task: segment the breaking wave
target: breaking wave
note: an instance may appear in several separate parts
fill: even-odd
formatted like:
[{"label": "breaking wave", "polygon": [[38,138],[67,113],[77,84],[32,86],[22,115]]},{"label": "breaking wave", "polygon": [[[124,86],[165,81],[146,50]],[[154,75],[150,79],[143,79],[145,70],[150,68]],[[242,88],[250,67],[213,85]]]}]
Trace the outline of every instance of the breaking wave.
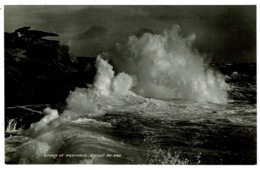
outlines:
[{"label": "breaking wave", "polygon": [[[195,34],[184,38],[181,34],[181,30],[179,26],[173,26],[172,28],[164,31],[162,35],[155,35],[148,33],[139,38],[133,36],[129,38],[129,42],[124,46],[117,45],[117,50],[113,52],[100,55],[96,60],[96,65],[97,71],[93,85],[88,88],[77,88],[69,94],[67,101],[67,108],[60,116],[56,110],[47,108],[43,111],[46,115],[41,121],[31,126],[34,131],[42,129],[53,120],[59,117],[60,120],[74,120],[86,116],[88,117],[102,115],[111,110],[116,111],[120,111],[121,106],[126,111],[126,104],[131,111],[130,105],[139,105],[138,100],[142,103],[147,103],[146,98],[169,99],[179,99],[203,101],[207,101],[217,103],[225,103],[227,100],[227,93],[228,85],[226,84],[224,76],[205,65],[203,58],[197,51],[192,49],[192,43],[195,39]],[[112,65],[105,59],[109,59],[113,64]],[[154,103],[160,103],[158,100]]]},{"label": "breaking wave", "polygon": [[[135,36],[130,37],[128,42],[125,46],[117,45],[117,49],[112,52],[102,54],[97,57],[96,62],[97,71],[93,85],[87,89],[82,88],[78,88],[74,91],[70,93],[69,97],[67,98],[68,110],[81,114],[88,114],[88,116],[101,114],[109,108],[104,108],[105,102],[103,99],[108,98],[107,100],[113,100],[111,94],[126,95],[135,93],[147,98],[153,98],[166,100],[171,99],[178,99],[202,101],[207,101],[215,103],[225,103],[227,100],[227,92],[228,86],[223,75],[207,66],[202,57],[197,51],[192,49],[192,44],[195,39],[195,34],[184,38],[181,34],[181,30],[179,26],[173,26],[172,28],[164,31],[162,35],[155,35],[148,33],[139,38]],[[72,117],[71,113],[66,116]]]},{"label": "breaking wave", "polygon": [[[125,91],[129,88],[134,92],[145,97],[161,99],[173,99],[175,98],[188,100],[207,101],[217,103],[225,103],[227,100],[227,92],[228,86],[225,81],[225,77],[218,72],[208,67],[203,58],[197,50],[193,50],[192,46],[196,36],[193,34],[187,37],[181,36],[181,29],[178,25],[174,25],[171,29],[167,29],[160,35],[145,33],[142,37],[138,38],[135,36],[130,37],[128,43],[124,45],[117,44],[116,48],[113,52],[105,53],[100,56],[110,61],[119,75],[115,80],[118,80],[116,88],[118,92],[122,91],[125,95]],[[107,88],[114,77],[114,73],[110,65],[102,68],[99,66],[106,66],[103,64],[97,64],[98,70],[97,80],[95,84],[99,87],[100,83]],[[106,61],[99,61],[101,58],[97,59],[97,63],[103,63]],[[106,79],[101,79],[106,75],[107,73]],[[124,76],[127,81],[122,80]],[[128,78],[130,74],[132,80]],[[122,87],[119,90],[117,87]]]},{"label": "breaking wave", "polygon": [[[175,114],[184,109],[177,103],[167,103],[166,99],[179,99],[201,101],[207,101],[217,103],[225,103],[227,99],[226,91],[229,87],[225,82],[224,78],[221,74],[206,66],[202,56],[196,51],[192,49],[192,43],[195,39],[195,34],[188,37],[181,36],[179,26],[173,26],[173,28],[164,31],[162,35],[155,35],[147,33],[139,38],[134,36],[130,37],[128,43],[124,46],[117,45],[117,49],[113,52],[105,53],[97,57],[96,62],[97,71],[93,85],[87,88],[77,88],[70,93],[66,101],[68,106],[65,111],[60,115],[57,110],[47,108],[42,112],[46,115],[38,122],[31,125],[30,129],[23,133],[32,139],[27,139],[18,148],[18,153],[12,152],[11,156],[6,158],[21,163],[63,163],[63,161],[67,163],[74,160],[68,158],[48,157],[44,155],[52,155],[56,153],[66,154],[113,153],[123,153],[126,151],[131,157],[135,158],[137,153],[133,153],[133,148],[129,147],[125,144],[109,136],[113,129],[113,123],[120,127],[125,121],[124,116],[120,117],[121,122],[115,119],[104,123],[101,119],[94,120],[93,117],[103,115],[107,113],[123,113],[144,112],[148,114],[157,113],[159,116],[161,111],[166,117],[168,114]],[[147,160],[148,164],[153,163],[157,164],[158,160],[166,164],[190,164],[187,160],[175,153],[165,152],[160,151],[155,155]],[[77,160],[77,162],[84,163],[100,163],[106,158],[93,160],[89,158]],[[120,157],[119,161],[128,161]],[[186,109],[186,113],[194,109]],[[130,123],[135,123],[134,118]],[[106,159],[113,162],[114,160]],[[10,137],[10,141],[14,140]]]}]

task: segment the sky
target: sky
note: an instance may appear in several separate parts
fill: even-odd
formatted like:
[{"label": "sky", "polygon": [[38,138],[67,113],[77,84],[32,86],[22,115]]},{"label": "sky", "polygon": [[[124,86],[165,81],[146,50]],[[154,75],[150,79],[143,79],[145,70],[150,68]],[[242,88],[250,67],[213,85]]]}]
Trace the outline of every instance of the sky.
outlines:
[{"label": "sky", "polygon": [[165,28],[169,28],[176,23],[182,28],[182,34],[186,36],[193,33],[197,36],[194,46],[201,54],[207,54],[212,62],[226,63],[239,62],[256,62],[256,6],[175,6],[171,5],[165,6],[92,6],[59,6],[43,5],[39,6],[33,5],[18,5],[16,6],[4,6],[4,32],[12,32],[21,27],[25,26],[29,26],[34,30],[39,30],[57,33],[60,35],[58,39],[62,43],[70,46],[70,52],[77,56],[85,56],[94,57],[103,52],[107,51],[116,45],[116,43],[123,43],[127,42],[128,38],[133,35],[139,35],[144,32],[151,32],[159,35]]}]

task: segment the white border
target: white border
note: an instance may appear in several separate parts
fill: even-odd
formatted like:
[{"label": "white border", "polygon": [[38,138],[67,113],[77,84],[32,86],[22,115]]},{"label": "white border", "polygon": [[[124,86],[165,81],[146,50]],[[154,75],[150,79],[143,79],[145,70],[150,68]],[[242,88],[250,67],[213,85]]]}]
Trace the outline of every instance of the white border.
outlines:
[{"label": "white border", "polygon": [[[225,166],[209,166],[205,165],[201,166],[192,165],[194,166],[170,165],[161,166],[153,165],[152,166],[146,165],[139,166],[133,165],[115,165],[111,166],[103,165],[57,165],[44,165],[46,166],[38,165],[5,165],[4,160],[4,122],[4,45],[3,41],[4,37],[4,5],[258,5],[258,0],[217,0],[201,0],[197,1],[191,0],[180,0],[176,1],[164,0],[129,0],[125,1],[105,0],[90,0],[86,1],[82,0],[75,0],[71,1],[65,0],[61,1],[53,0],[44,0],[40,1],[32,0],[1,0],[0,3],[0,52],[1,56],[0,69],[1,67],[0,76],[0,84],[1,88],[0,95],[0,119],[0,132],[3,138],[0,141],[0,163],[1,169],[5,169],[14,168],[24,169],[47,168],[62,168],[68,169],[75,168],[84,169],[89,168],[93,169],[100,168],[104,169],[108,168],[119,169],[130,169],[135,168],[146,169],[144,168],[155,169],[161,168],[168,169],[184,169],[191,168],[197,170],[210,168],[215,169],[221,168],[222,169],[229,169],[233,168],[238,170],[247,168],[254,169],[259,169],[259,165],[242,166],[241,165],[231,166],[233,165]],[[257,28],[258,28],[260,20],[257,12]],[[257,152],[257,163],[259,164],[259,152]],[[259,130],[257,124],[257,136],[259,136]],[[257,53],[258,55],[259,44],[257,43]],[[257,67],[257,76],[259,74],[259,68]],[[257,42],[258,42],[259,36],[257,33]],[[257,122],[259,122],[259,116],[257,116]],[[259,140],[257,140],[257,146],[259,146]],[[257,77],[257,85],[259,82],[258,76]],[[259,93],[257,93],[257,100],[259,97]],[[257,112],[259,113],[258,105],[257,107]]]}]

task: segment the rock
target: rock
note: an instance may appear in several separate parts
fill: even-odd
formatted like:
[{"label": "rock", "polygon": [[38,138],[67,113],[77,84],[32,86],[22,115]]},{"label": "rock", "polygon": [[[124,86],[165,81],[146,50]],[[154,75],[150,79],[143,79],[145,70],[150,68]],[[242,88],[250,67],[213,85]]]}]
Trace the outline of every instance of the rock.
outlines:
[{"label": "rock", "polygon": [[43,31],[33,30],[29,30],[23,33],[23,34],[28,37],[39,38],[39,39],[47,36],[60,36],[58,34],[45,32]]},{"label": "rock", "polygon": [[[65,102],[66,99],[70,91],[77,87],[87,87],[86,84],[92,83],[95,75],[95,58],[93,58],[84,62],[78,62],[76,57],[69,53],[69,46],[60,44],[59,40],[54,40],[42,39],[42,37],[49,36],[58,36],[58,34],[43,32],[45,31],[29,30],[31,27],[22,27],[11,33],[5,33],[5,102],[6,106],[22,105],[29,104],[38,104],[45,103],[52,104]],[[88,66],[88,69],[81,69],[85,66]],[[23,36],[18,36],[19,33]]]},{"label": "rock", "polygon": [[78,56],[77,59],[78,63],[77,63],[79,70],[83,72],[86,71],[90,71],[93,67],[94,64],[95,66],[95,62],[96,58],[90,57],[85,57],[81,56],[83,57]]},{"label": "rock", "polygon": [[31,27],[22,27],[20,28],[15,30],[15,33],[19,33],[23,34],[27,32]]},{"label": "rock", "polygon": [[4,44],[5,42],[5,47],[12,47],[12,45],[16,46],[13,44],[15,44],[18,38],[18,34],[16,33],[9,33],[5,32],[4,35],[5,39]]},{"label": "rock", "polygon": [[44,31],[34,30],[28,30],[32,27],[22,27],[20,28],[14,31],[16,32],[14,33],[18,33],[24,36],[29,37],[39,38],[40,39],[47,36],[59,36],[58,34],[45,32]]}]

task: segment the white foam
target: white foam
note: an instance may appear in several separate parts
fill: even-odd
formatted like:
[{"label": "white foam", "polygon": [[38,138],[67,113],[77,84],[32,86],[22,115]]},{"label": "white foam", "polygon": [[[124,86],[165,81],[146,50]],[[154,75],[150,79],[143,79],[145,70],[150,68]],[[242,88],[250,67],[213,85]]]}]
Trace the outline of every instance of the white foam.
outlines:
[{"label": "white foam", "polygon": [[175,25],[171,29],[167,29],[160,35],[155,35],[148,33],[139,38],[135,36],[130,37],[128,43],[124,46],[117,45],[117,50],[113,53],[108,53],[102,56],[112,60],[117,71],[126,73],[132,76],[133,74],[136,78],[136,85],[131,89],[135,92],[142,96],[163,99],[171,99],[173,98],[188,99],[203,101],[208,101],[218,103],[222,103],[226,102],[228,85],[225,82],[225,77],[219,73],[205,66],[208,63],[205,63],[202,56],[197,51],[192,49],[192,45],[195,40],[196,36],[193,34],[184,38],[181,34],[181,30],[179,26]]},{"label": "white foam", "polygon": [[45,115],[40,121],[34,124],[32,124],[30,129],[36,131],[43,129],[48,126],[49,123],[53,120],[59,117],[58,111],[54,109],[52,109],[48,107],[46,108],[45,108],[43,112]]},{"label": "white foam", "polygon": [[123,73],[121,73],[119,74],[115,77],[112,85],[114,86],[112,87],[114,91],[115,92],[119,94],[126,95],[131,87],[132,87],[132,83],[133,83],[132,77],[127,74]]},{"label": "white foam", "polygon": [[16,123],[15,119],[10,119],[8,122],[8,127],[7,125],[6,133],[12,133],[17,132],[16,125],[17,127],[17,121]]},{"label": "white foam", "polygon": [[94,82],[94,86],[97,90],[98,91],[103,95],[109,95],[112,82],[112,81],[114,77],[114,71],[112,70],[112,66],[110,65],[104,60],[99,57],[97,57],[96,61],[96,65],[97,71]]}]

